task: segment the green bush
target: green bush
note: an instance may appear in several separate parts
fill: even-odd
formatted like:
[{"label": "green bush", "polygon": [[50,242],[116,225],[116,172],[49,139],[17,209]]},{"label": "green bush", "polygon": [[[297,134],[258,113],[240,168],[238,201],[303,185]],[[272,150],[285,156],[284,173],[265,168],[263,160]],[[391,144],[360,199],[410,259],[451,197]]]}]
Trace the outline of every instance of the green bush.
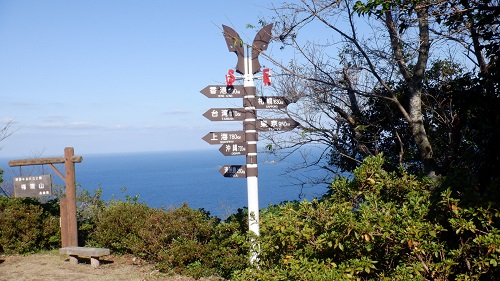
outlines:
[{"label": "green bush", "polygon": [[104,210],[99,215],[97,219],[95,231],[92,240],[97,244],[109,248],[114,252],[119,254],[134,253],[133,250],[138,244],[147,242],[141,239],[139,234],[146,226],[145,222],[148,216],[150,208],[146,204],[116,201],[112,203]]},{"label": "green bush", "polygon": [[[223,222],[204,211],[191,209],[185,204],[180,207],[167,210],[151,208],[131,197],[126,197],[126,201],[113,200],[106,202],[100,198],[100,189],[92,195],[84,190],[79,190],[77,202],[77,214],[81,244],[108,247],[116,254],[131,254],[155,263],[160,271],[196,277],[217,276],[234,280],[380,280],[499,280],[500,272],[500,220],[498,183],[494,183],[486,193],[478,193],[464,181],[444,180],[440,187],[424,179],[419,179],[402,170],[390,173],[383,171],[383,156],[367,158],[354,172],[352,179],[341,178],[334,181],[329,192],[320,200],[284,203],[261,210],[261,237],[249,237],[248,230],[248,211],[242,208]],[[56,199],[41,205],[36,199],[11,199],[0,196],[0,251],[6,253],[27,253],[59,247],[59,205]],[[258,267],[249,266],[250,238],[256,239],[260,246]]]},{"label": "green bush", "polygon": [[492,207],[485,209],[461,208],[459,202],[452,198],[449,191],[436,194],[430,181],[416,179],[402,170],[397,173],[387,173],[382,168],[384,162],[382,156],[367,158],[362,166],[356,169],[352,180],[344,178],[335,180],[328,195],[321,200],[286,203],[263,210],[260,241],[261,249],[259,267],[246,269],[235,273],[232,280],[431,280],[476,280],[481,278],[494,281],[500,273],[497,267],[500,250],[500,238],[498,230],[499,211]]},{"label": "green bush", "polygon": [[20,254],[36,252],[41,250],[52,249],[60,245],[59,219],[58,215],[53,214],[58,212],[57,204],[53,201],[42,204],[33,199],[25,198],[27,199],[17,198],[13,199],[6,197],[0,197],[0,251],[7,254],[21,253]]},{"label": "green bush", "polygon": [[247,265],[247,258],[244,238],[240,238],[237,243],[232,240],[238,236],[237,223],[226,223],[220,224],[218,219],[210,216],[204,211],[191,209],[185,203],[180,207],[167,210],[151,208],[141,203],[116,201],[107,206],[105,210],[101,212],[97,221],[92,243],[107,247],[117,253],[129,253],[150,261],[155,262],[161,271],[188,275],[198,278],[204,276],[218,275],[225,277],[229,276],[234,269],[244,269]]}]

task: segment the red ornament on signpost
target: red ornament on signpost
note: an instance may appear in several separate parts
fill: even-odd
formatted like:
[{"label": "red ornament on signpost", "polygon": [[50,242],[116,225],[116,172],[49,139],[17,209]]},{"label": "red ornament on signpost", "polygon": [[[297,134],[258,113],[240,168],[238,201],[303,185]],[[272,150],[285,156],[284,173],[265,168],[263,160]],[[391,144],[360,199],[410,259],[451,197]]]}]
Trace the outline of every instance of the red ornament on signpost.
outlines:
[{"label": "red ornament on signpost", "polygon": [[226,76],[226,83],[228,87],[231,86],[233,86],[233,84],[235,81],[234,70],[229,68],[228,73]]},{"label": "red ornament on signpost", "polygon": [[264,86],[271,86],[271,72],[269,68],[265,68],[264,70],[263,68],[263,82]]}]

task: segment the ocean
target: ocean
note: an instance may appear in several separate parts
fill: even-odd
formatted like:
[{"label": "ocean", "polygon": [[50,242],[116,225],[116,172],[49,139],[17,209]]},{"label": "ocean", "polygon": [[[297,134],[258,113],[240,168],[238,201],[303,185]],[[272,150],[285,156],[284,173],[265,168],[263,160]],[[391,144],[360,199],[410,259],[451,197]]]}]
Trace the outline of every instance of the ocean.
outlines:
[{"label": "ocean", "polygon": [[[162,208],[180,207],[184,202],[194,209],[203,208],[211,214],[220,218],[225,218],[239,209],[247,206],[246,178],[225,178],[218,172],[222,165],[236,165],[245,164],[245,156],[223,156],[218,149],[201,151],[130,153],[122,154],[76,155],[83,156],[83,162],[75,164],[76,178],[77,185],[92,192],[101,186],[103,192],[102,199],[107,200],[113,198],[123,199],[127,196],[138,196],[138,201],[146,203],[149,207]],[[291,157],[284,161],[279,161],[271,155],[259,153],[258,158],[258,169],[259,207],[263,208],[271,204],[278,204],[284,201],[299,200],[304,199],[311,200],[324,194],[327,190],[327,186],[323,185],[304,188],[295,185],[297,174],[287,174],[286,170],[300,161],[300,157]],[[22,168],[23,175],[32,175],[51,174],[53,184],[63,184],[62,180],[55,174],[48,165],[41,166],[27,166]],[[4,170],[4,189],[12,185],[12,178],[20,174],[19,167],[8,167],[8,161],[17,159],[0,159],[0,168]],[[59,164],[55,166],[64,174],[64,165]]]}]

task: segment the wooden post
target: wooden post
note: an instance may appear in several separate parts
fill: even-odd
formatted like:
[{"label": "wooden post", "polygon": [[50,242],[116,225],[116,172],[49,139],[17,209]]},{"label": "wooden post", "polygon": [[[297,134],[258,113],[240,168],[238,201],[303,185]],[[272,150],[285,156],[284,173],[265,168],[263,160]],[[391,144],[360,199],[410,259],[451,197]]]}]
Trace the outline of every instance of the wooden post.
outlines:
[{"label": "wooden post", "polygon": [[[75,171],[75,163],[79,163],[83,161],[81,156],[74,156],[74,148],[70,147],[66,147],[64,153],[64,157],[42,158],[31,159],[13,160],[9,161],[9,166],[13,167],[16,166],[20,166],[41,165],[48,164],[55,172],[59,176],[63,179],[66,185],[66,198],[60,198],[61,233],[61,239],[62,247],[74,246],[78,246],[78,231],[76,211],[76,194]],[[64,175],[52,164],[65,164],[65,175]]]},{"label": "wooden post", "polygon": [[66,202],[68,234],[68,246],[78,246],[78,230],[77,226],[76,203],[76,194],[75,171],[75,165],[72,159],[74,155],[74,148],[68,146],[65,150],[65,168],[66,190]]},{"label": "wooden post", "polygon": [[68,243],[68,228],[66,216],[67,212],[66,203],[66,198],[60,198],[60,219],[61,239],[61,243],[63,248],[69,246]]}]

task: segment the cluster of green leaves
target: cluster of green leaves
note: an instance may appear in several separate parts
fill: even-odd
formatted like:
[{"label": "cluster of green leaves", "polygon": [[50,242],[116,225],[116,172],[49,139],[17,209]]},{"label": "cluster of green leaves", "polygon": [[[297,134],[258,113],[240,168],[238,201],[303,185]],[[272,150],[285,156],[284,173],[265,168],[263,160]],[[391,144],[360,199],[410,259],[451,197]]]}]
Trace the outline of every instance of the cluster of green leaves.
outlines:
[{"label": "cluster of green leaves", "polygon": [[206,211],[191,209],[185,204],[180,207],[167,210],[151,208],[143,203],[114,201],[99,214],[90,244],[94,244],[110,248],[115,253],[129,253],[155,263],[161,271],[177,273],[196,277],[209,276],[217,276],[228,277],[233,270],[245,268],[248,264],[247,251],[244,235],[239,228],[239,223],[233,222],[220,223],[218,219],[210,216]]},{"label": "cluster of green leaves", "polygon": [[[288,202],[268,207],[261,212],[261,237],[249,237],[247,233],[248,214],[246,210],[240,210],[223,222],[204,211],[191,209],[186,205],[168,210],[151,208],[129,196],[125,201],[113,199],[107,202],[103,201],[98,190],[92,195],[82,189],[78,194],[78,215],[80,234],[79,240],[82,245],[108,247],[116,254],[131,254],[153,263],[163,272],[183,274],[195,277],[214,276],[236,280],[446,280],[494,280],[500,276],[500,216],[497,183],[481,193],[467,187],[468,182],[457,183],[454,179],[447,179],[439,186],[434,182],[418,178],[402,169],[388,173],[384,168],[384,156],[366,158],[364,163],[354,171],[352,178],[339,178],[332,183],[330,191],[320,200]],[[10,199],[3,196],[0,200],[0,251],[7,253],[26,253],[58,247],[60,243],[58,224],[59,204],[54,200],[41,204],[32,199]],[[250,240],[256,241],[260,246],[258,267],[249,265]]]},{"label": "cluster of green leaves", "polygon": [[[100,188],[93,193],[79,187],[77,191],[77,214],[79,234],[78,239],[80,246],[98,246],[110,248],[114,254],[131,254],[156,264],[160,271],[181,274],[195,277],[212,276],[229,277],[233,271],[246,268],[249,264],[247,237],[246,214],[243,209],[223,222],[203,210],[194,210],[184,204],[180,207],[167,210],[153,208],[138,202],[137,197],[126,196],[124,201],[114,198],[108,201],[101,199],[102,192]],[[59,210],[58,198],[64,196],[64,186],[55,186],[54,193],[57,198],[42,204],[38,199],[30,198],[21,199],[17,198],[0,197],[0,252],[9,254],[20,253],[30,253],[60,247]]]},{"label": "cluster of green leaves", "polygon": [[35,200],[28,198],[20,198],[12,199],[1,196],[0,199],[0,252],[9,254],[16,253],[25,254],[55,248],[60,245],[59,216],[59,207],[57,201],[52,201],[42,204]]},{"label": "cluster of green leaves", "polygon": [[429,280],[466,280],[482,278],[490,280],[500,273],[497,267],[500,251],[500,237],[497,229],[500,212],[493,207],[478,209],[461,206],[460,200],[454,198],[448,189],[437,195],[430,182],[418,179],[402,170],[389,173],[383,170],[383,158],[379,156],[366,159],[365,163],[355,170],[353,180],[344,178],[333,181],[331,192],[321,200],[297,202],[291,202],[269,208],[263,212],[260,238],[261,250],[259,268],[248,268],[234,275],[236,280]]}]

